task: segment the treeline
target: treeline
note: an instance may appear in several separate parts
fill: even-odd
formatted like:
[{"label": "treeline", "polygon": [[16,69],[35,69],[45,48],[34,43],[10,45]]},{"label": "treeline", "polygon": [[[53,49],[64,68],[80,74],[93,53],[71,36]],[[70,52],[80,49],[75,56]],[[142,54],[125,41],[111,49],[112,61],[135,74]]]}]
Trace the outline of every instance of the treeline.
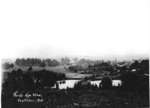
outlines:
[{"label": "treeline", "polygon": [[127,71],[130,70],[128,71],[133,71],[139,74],[149,74],[149,59],[145,59],[140,61],[136,60],[128,67],[129,68],[125,67]]},{"label": "treeline", "polygon": [[10,69],[16,66],[16,65],[19,66],[23,67],[23,66],[27,67],[32,66],[36,66],[40,67],[51,66],[66,65],[69,65],[70,63],[70,59],[66,57],[67,58],[61,58],[60,60],[48,58],[43,59],[37,58],[18,58],[13,62],[4,62],[3,64],[3,68],[6,69]]},{"label": "treeline", "polygon": [[25,59],[23,58],[19,59],[20,58],[16,59],[15,64],[19,66],[42,66],[40,67],[49,66],[56,66],[60,64],[59,61],[58,61],[54,59],[45,59],[33,58],[29,58]]}]

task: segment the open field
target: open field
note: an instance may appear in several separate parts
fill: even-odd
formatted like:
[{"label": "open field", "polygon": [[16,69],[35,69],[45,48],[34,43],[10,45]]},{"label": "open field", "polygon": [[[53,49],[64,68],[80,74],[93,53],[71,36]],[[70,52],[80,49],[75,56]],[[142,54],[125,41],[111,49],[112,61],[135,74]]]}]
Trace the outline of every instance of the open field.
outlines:
[{"label": "open field", "polygon": [[[36,66],[32,66],[32,71],[39,71],[44,69],[49,71],[58,72],[56,73],[61,73],[65,74],[67,79],[82,79],[88,77],[92,77],[93,75],[93,73],[85,73],[75,72],[71,71],[68,69],[69,65],[61,65],[57,66],[50,66],[42,67]],[[3,71],[10,72],[14,69],[15,70],[20,69],[24,71],[28,71],[29,67],[25,66],[27,67],[23,66],[25,67],[21,66],[23,67],[16,66],[12,69],[5,70]],[[105,76],[98,74],[94,79],[96,80],[101,79]],[[121,74],[118,74],[110,77],[113,79],[117,79],[120,75]]]},{"label": "open field", "polygon": [[[63,73],[66,75],[66,79],[67,78],[71,79],[69,78],[76,79],[81,79],[87,77],[92,76],[92,74],[83,74],[75,72],[70,71],[66,68],[68,68],[68,66],[61,65],[59,66],[52,66],[54,67],[50,66],[52,67],[46,66],[46,67],[32,66],[32,71],[39,71],[45,69],[46,70],[55,72],[59,73]],[[23,69],[21,70],[26,71],[30,68],[29,67],[25,67],[21,66],[23,67],[16,66],[12,69],[6,70],[3,71],[10,72],[14,69],[16,70],[19,69]]]}]

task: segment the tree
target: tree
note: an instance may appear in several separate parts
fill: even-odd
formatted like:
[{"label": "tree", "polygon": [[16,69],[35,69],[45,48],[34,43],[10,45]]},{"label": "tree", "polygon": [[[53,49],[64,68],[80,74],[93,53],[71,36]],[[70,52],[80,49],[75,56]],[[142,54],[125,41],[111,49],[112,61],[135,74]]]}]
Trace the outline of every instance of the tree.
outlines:
[{"label": "tree", "polygon": [[66,65],[70,64],[70,59],[66,57],[61,59],[61,64]]},{"label": "tree", "polygon": [[110,89],[112,86],[112,81],[110,77],[104,77],[101,82],[100,85],[103,89]]},{"label": "tree", "polygon": [[9,69],[14,67],[14,64],[12,63],[7,62],[3,64],[3,68],[5,69]]}]

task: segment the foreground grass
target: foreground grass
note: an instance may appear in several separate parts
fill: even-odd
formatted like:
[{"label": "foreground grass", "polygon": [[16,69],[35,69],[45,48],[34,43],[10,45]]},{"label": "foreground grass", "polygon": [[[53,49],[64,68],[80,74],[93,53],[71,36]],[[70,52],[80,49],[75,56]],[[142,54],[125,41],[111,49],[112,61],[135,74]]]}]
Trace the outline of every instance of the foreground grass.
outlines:
[{"label": "foreground grass", "polygon": [[129,92],[117,90],[104,90],[100,89],[92,90],[85,89],[81,90],[75,90],[71,89],[69,90],[56,90],[42,91],[44,90],[38,91],[38,92],[42,94],[43,102],[19,102],[16,100],[18,99],[11,96],[6,96],[2,95],[2,108],[142,108],[149,107],[149,96],[146,94],[140,94],[137,92]]}]

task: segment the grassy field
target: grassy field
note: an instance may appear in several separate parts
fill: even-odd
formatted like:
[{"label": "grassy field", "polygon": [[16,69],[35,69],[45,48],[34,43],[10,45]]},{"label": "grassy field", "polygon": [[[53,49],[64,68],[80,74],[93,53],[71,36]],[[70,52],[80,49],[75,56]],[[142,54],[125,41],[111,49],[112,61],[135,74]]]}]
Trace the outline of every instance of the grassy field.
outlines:
[{"label": "grassy field", "polygon": [[[138,93],[131,92],[127,92],[112,90],[98,90],[100,89],[94,90],[87,90],[82,89],[84,90],[70,90],[64,91],[66,90],[56,91],[50,91],[44,92],[43,97],[44,101],[42,102],[22,102],[17,102],[17,99],[13,98],[11,98],[3,99],[3,108],[148,108],[149,106],[149,101],[148,96],[143,95],[139,95]],[[64,107],[65,106],[67,107]]]},{"label": "grassy field", "polygon": [[[32,70],[35,71],[37,71],[45,69],[46,70],[55,72],[59,73],[63,73],[66,75],[66,79],[67,78],[71,79],[69,78],[76,79],[81,79],[87,77],[92,76],[92,74],[83,74],[75,72],[69,71],[68,66],[69,65],[61,65],[57,66],[53,66],[49,67],[50,66],[42,67],[36,66],[32,66]],[[6,72],[10,72],[14,69],[16,70],[19,69],[23,69],[21,70],[26,71],[30,68],[29,67],[25,67],[21,66],[23,67],[15,66],[13,69],[5,70],[4,69],[4,73],[6,70]]]}]

